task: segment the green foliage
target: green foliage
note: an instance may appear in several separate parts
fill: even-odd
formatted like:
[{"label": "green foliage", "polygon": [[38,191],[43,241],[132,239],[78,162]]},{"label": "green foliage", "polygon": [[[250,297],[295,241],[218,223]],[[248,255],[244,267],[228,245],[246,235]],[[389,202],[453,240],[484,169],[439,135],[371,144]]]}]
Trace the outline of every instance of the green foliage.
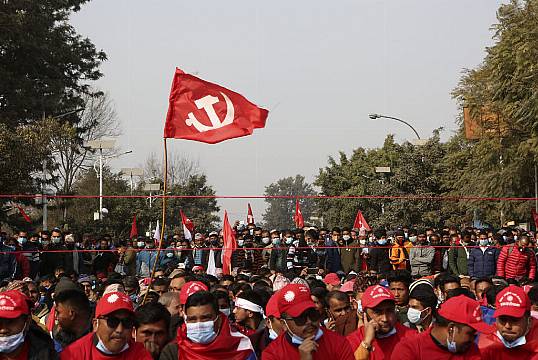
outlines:
[{"label": "green foliage", "polygon": [[[266,228],[290,229],[295,228],[293,217],[295,213],[295,207],[296,203],[295,199],[275,198],[265,198],[268,206],[263,216],[263,221]],[[299,174],[294,177],[283,178],[265,187],[265,196],[312,196],[317,194],[309,183],[305,182],[305,178]],[[315,201],[311,199],[300,199],[301,210],[306,224],[309,222],[309,217],[315,214]]]},{"label": "green foliage", "polygon": [[42,118],[43,114],[50,115],[62,113],[84,105],[82,95],[91,92],[87,81],[98,80],[102,75],[98,68],[102,61],[106,60],[105,53],[96,49],[89,39],[81,37],[68,22],[69,15],[80,10],[80,6],[89,0],[59,0],[43,1],[12,0],[3,2],[0,14],[0,80],[0,117],[3,123],[14,129],[18,124],[25,124]]}]

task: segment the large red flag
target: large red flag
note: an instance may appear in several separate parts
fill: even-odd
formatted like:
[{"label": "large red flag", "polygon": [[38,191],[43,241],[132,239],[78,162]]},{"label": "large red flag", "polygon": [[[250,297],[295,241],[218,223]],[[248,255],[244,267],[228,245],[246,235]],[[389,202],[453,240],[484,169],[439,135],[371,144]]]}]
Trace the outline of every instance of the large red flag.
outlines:
[{"label": "large red flag", "polygon": [[535,226],[538,231],[538,214],[537,214],[535,209],[533,207],[532,211],[532,215],[535,225]]},{"label": "large red flag", "polygon": [[164,131],[164,138],[178,138],[199,141],[213,144],[228,139],[235,138],[252,134],[254,128],[264,128],[268,111],[257,106],[239,94],[216,84],[208,82],[191,75],[184,73],[181,69],[176,69],[169,100],[169,106]]},{"label": "large red flag", "polygon": [[192,240],[194,229],[194,224],[191,219],[187,218],[187,217],[180,208],[180,214],[182,221],[184,236],[186,240]]},{"label": "large red flag", "polygon": [[223,264],[223,274],[231,274],[231,266],[232,268],[231,260],[233,252],[237,247],[236,239],[235,234],[228,220],[227,212],[225,211],[224,215],[223,232],[223,256],[222,260]]},{"label": "large red flag", "polygon": [[138,237],[138,233],[136,221],[136,213],[133,218],[132,223],[130,234],[130,239],[136,238]]},{"label": "large red flag", "polygon": [[303,228],[304,226],[304,221],[302,213],[300,208],[299,199],[296,199],[296,206],[294,218],[294,221],[298,229],[299,228]]},{"label": "large red flag", "polygon": [[353,227],[355,229],[364,229],[367,231],[371,231],[371,229],[363,215],[361,211],[359,210],[356,216]]},{"label": "large red flag", "polygon": [[255,224],[253,214],[250,203],[248,203],[248,208],[247,221],[247,225]]},{"label": "large red flag", "polygon": [[18,209],[20,213],[25,220],[26,222],[30,223],[32,222],[31,218],[27,215],[23,208],[17,204],[14,204]]}]

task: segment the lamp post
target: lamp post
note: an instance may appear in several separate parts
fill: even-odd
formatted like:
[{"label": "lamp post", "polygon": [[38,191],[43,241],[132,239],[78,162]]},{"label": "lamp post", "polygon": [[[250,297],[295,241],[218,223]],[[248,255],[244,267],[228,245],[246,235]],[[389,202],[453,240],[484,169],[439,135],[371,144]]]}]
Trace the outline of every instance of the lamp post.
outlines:
[{"label": "lamp post", "polygon": [[144,172],[142,168],[122,168],[121,171],[123,174],[130,177],[130,192],[132,196],[132,194],[134,185],[133,181],[133,177],[136,176],[143,176]]},{"label": "lamp post", "polygon": [[[89,141],[84,145],[94,150],[99,150],[99,210],[98,212],[99,216],[99,220],[103,220],[103,150],[111,149],[114,148],[116,140],[105,140],[101,139],[99,140],[95,140]],[[133,151],[129,151],[110,157],[111,158],[117,157],[131,152]]]},{"label": "lamp post", "polygon": [[377,114],[373,113],[375,114],[369,114],[369,118],[373,120],[379,119],[380,118],[384,118],[394,120],[402,123],[406,125],[410,128],[411,128],[417,137],[418,140],[421,140],[420,136],[417,131],[412,125],[405,121],[401,119],[395,117]]}]

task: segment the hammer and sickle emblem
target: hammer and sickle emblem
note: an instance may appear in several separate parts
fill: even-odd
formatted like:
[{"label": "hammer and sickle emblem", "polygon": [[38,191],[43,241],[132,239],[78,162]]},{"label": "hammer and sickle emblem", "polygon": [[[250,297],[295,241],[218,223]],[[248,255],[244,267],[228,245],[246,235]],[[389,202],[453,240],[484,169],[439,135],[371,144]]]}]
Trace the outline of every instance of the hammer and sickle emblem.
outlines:
[{"label": "hammer and sickle emblem", "polygon": [[234,108],[233,104],[227,95],[221,92],[220,92],[226,102],[227,110],[224,120],[221,122],[213,106],[220,101],[216,96],[208,95],[194,101],[198,109],[204,109],[212,125],[208,126],[203,124],[196,118],[192,112],[189,113],[185,122],[187,126],[194,126],[198,132],[204,132],[217,129],[232,123],[235,115],[234,112]]}]

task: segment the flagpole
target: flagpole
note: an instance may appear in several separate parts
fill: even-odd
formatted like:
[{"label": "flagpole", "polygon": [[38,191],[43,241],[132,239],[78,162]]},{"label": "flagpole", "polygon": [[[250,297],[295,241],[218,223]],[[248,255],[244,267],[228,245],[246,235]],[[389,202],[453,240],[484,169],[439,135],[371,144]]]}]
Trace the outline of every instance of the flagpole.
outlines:
[{"label": "flagpole", "polygon": [[[157,267],[157,263],[159,258],[163,242],[166,224],[165,222],[166,218],[167,182],[168,167],[167,156],[167,138],[163,138],[164,144],[164,166],[163,187],[163,191],[164,195],[162,199],[162,227],[161,227],[159,244],[157,250],[157,252],[151,274],[149,287],[151,287]],[[147,296],[149,293],[149,288],[144,297],[142,304],[145,304]]]}]

